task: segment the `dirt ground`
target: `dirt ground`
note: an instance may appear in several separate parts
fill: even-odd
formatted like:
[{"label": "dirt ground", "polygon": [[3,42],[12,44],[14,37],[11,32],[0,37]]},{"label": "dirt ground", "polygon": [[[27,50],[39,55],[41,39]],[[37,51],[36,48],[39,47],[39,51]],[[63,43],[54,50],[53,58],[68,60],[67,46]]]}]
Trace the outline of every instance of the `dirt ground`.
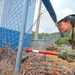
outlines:
[{"label": "dirt ground", "polygon": [[[75,62],[70,63],[65,60],[62,59],[57,57],[58,56],[49,55],[34,53],[26,53],[25,50],[23,51],[22,62],[21,69],[19,73],[16,75],[75,75]],[[6,48],[2,48],[0,51],[0,75],[14,75],[15,69],[16,58],[17,50],[12,51],[11,49]],[[53,51],[58,53],[64,48],[57,48],[56,50],[56,46],[55,48],[51,49]],[[49,50],[50,52],[50,49]],[[58,49],[60,50],[57,50]]]}]

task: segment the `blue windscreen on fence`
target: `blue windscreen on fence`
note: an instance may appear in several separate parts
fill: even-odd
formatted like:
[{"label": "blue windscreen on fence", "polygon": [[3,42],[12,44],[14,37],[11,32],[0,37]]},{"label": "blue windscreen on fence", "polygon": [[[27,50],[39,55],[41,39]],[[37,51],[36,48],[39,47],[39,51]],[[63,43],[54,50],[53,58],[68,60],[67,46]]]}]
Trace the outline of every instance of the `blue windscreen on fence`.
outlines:
[{"label": "blue windscreen on fence", "polygon": [[[17,31],[4,28],[0,28],[0,35],[1,33],[0,38],[0,48],[3,46],[7,47],[8,45],[12,45],[10,46],[11,48],[12,49],[14,50],[17,46],[18,47],[19,42],[19,38],[20,32]],[[32,35],[30,34],[28,34],[26,38],[24,40],[24,47],[30,47],[30,43]],[[25,32],[24,37],[26,34]],[[12,34],[13,34],[13,35],[12,36]],[[17,36],[18,36],[18,37],[17,38]],[[2,39],[3,39],[3,40],[2,41]]]},{"label": "blue windscreen on fence", "polygon": [[[1,49],[2,45],[7,46],[9,44],[11,44],[11,48],[14,49],[18,47],[19,41],[19,37],[21,30],[23,20],[22,22],[23,11],[25,10],[23,10],[24,2],[23,1],[25,0],[4,0],[4,5],[2,17],[1,21],[0,36],[0,47]],[[32,2],[30,1],[32,0],[30,0],[28,8],[28,9],[27,13],[28,11],[27,18],[26,25],[24,39],[24,47],[30,47],[30,44],[32,35],[32,31],[30,30],[29,34],[28,31],[33,24],[34,12],[35,8],[35,4],[36,0],[35,0]],[[27,34],[28,34],[26,38],[25,35]]]}]

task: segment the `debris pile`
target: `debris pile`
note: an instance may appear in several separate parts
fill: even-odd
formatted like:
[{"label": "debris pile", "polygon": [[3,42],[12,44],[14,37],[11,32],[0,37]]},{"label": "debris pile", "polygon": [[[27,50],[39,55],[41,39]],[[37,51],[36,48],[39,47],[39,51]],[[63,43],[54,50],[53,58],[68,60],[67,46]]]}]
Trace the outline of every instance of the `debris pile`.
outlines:
[{"label": "debris pile", "polygon": [[59,52],[62,50],[64,50],[64,48],[59,48],[56,46],[52,46],[52,45],[48,47],[47,46],[46,50],[50,50],[54,51]]},{"label": "debris pile", "polygon": [[15,69],[15,65],[16,61],[17,50],[14,50],[14,51],[9,48],[11,47],[8,46],[6,47],[2,47],[2,49],[0,49],[0,75],[13,75]]},{"label": "debris pile", "polygon": [[[45,55],[45,58],[43,60],[41,59],[43,56],[43,54],[33,53],[26,53],[24,49],[23,51],[22,60],[21,71],[16,75],[74,75],[75,71],[75,63],[71,63],[73,64],[67,62],[67,61],[57,58],[59,57],[49,55]],[[17,53],[17,49],[12,51],[9,47],[4,48],[3,46],[1,50],[0,48],[0,75],[14,75],[15,69],[16,57]]]},{"label": "debris pile", "polygon": [[75,69],[74,68],[65,66],[60,63],[60,62],[50,58],[49,57],[48,55],[45,60],[41,60],[42,55],[41,57],[41,55],[37,55],[33,57],[29,56],[28,60],[25,62],[24,61],[24,65],[22,67],[21,72],[17,75],[74,75],[74,71]]}]

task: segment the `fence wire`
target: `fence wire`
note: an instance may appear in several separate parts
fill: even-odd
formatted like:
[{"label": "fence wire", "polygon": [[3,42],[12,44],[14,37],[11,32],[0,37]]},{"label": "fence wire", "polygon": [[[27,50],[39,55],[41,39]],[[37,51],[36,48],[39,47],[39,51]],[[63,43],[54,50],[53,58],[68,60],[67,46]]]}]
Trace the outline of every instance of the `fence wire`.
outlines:
[{"label": "fence wire", "polygon": [[[0,13],[0,18],[1,22],[0,26],[1,24],[0,29],[1,32],[0,33],[3,35],[0,35],[0,43],[1,41],[0,45],[0,49],[2,46],[6,46],[5,47],[9,44],[11,44],[11,48],[14,49],[18,47],[19,41],[19,36],[21,31],[22,23],[22,14],[24,10],[23,11],[24,2],[23,1],[25,0],[1,0],[0,5],[0,7],[1,5],[0,10],[2,13]],[[28,10],[27,21],[25,34],[26,36],[26,33],[30,27],[31,27],[34,13],[35,1],[34,0],[30,0],[29,3]],[[31,31],[25,40],[24,38],[24,47],[27,47],[25,46],[30,47],[31,35]],[[32,15],[32,16],[30,19],[29,16]],[[31,12],[32,7],[33,9]]]},{"label": "fence wire", "polygon": [[[33,22],[35,23],[31,23],[34,21],[32,20],[34,15],[34,19],[36,16],[34,14],[34,10],[31,9],[35,9],[36,10],[35,6],[35,2],[37,6],[38,0],[30,0],[29,3],[28,11],[27,20],[26,28],[24,29],[26,29],[24,39],[24,47],[30,47],[34,49],[44,49],[60,38],[60,34],[59,31],[55,25],[53,21],[47,11],[45,7],[41,1],[41,6],[40,10],[41,8],[39,15],[35,21]],[[0,21],[1,19],[0,35],[1,33],[0,38],[0,49],[2,46],[6,46],[5,47],[9,44],[11,44],[11,48],[14,49],[18,47],[19,41],[19,37],[21,29],[22,23],[22,15],[23,9],[24,3],[23,5],[23,0],[2,0],[0,4],[1,5],[0,10],[1,8],[0,12],[1,10],[0,16],[1,14],[0,19],[1,17]],[[38,32],[38,38],[36,41],[35,38],[36,29],[37,21],[39,22],[38,25],[39,25]]]},{"label": "fence wire", "polygon": [[[50,46],[51,44],[54,44],[55,41],[57,41],[61,36],[60,36],[60,33],[57,27],[55,25],[52,19],[48,13],[44,5],[43,5],[43,3],[41,3],[41,9],[39,15],[41,16],[38,18],[39,19],[39,23],[38,23],[39,27],[38,27],[38,36],[37,39],[35,39],[36,29],[37,26],[36,25],[37,25],[37,23],[35,23],[35,25],[33,26],[33,28],[32,28],[32,42],[31,42],[31,48],[33,48],[33,49],[46,49],[47,47]],[[41,15],[40,14],[41,14]],[[37,20],[38,21],[38,20]]]}]

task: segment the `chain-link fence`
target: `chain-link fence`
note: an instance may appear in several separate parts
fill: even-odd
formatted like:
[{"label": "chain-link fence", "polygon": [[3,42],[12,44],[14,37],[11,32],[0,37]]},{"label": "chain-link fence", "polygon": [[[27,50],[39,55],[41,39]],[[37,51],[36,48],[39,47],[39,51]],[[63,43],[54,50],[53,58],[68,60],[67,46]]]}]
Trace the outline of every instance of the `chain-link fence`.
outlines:
[{"label": "chain-link fence", "polygon": [[[38,0],[31,0],[29,1],[28,12],[26,24],[24,40],[24,47],[30,47],[31,45],[31,48],[37,48],[35,49],[45,48],[47,47],[58,39],[59,39],[60,35],[59,31],[55,25],[52,19],[48,13],[47,9],[45,7],[42,2],[41,0],[41,3],[39,11],[39,14],[37,15],[38,9],[36,8],[35,7],[35,3],[37,7],[38,3]],[[5,46],[5,47],[10,44],[12,49],[14,49],[18,47],[19,41],[19,37],[22,25],[22,19],[23,7],[24,5],[23,0],[1,0],[0,5],[1,5],[0,9],[1,8],[0,12],[1,10],[0,16],[1,14],[0,18],[1,22],[0,33],[1,34],[0,37],[0,47]],[[34,17],[34,8],[35,10],[35,14],[36,14]],[[35,18],[36,16],[39,16],[36,19]],[[34,24],[33,22],[33,17],[35,20],[34,19]],[[32,41],[31,43],[31,39],[32,37]]]},{"label": "chain-link fence", "polygon": [[[45,48],[51,45],[51,44],[55,44],[53,43],[58,40],[61,36],[60,37],[60,33],[58,29],[55,25],[55,24],[52,19],[44,5],[42,1],[40,4],[39,10],[37,11],[39,11],[38,14],[37,20],[32,29],[32,38],[31,47],[34,49],[47,49]],[[35,18],[37,14],[36,13],[38,12],[35,12]],[[37,2],[37,6],[38,6],[38,0],[37,0],[36,4]],[[36,8],[37,8],[38,7],[36,7]]]},{"label": "chain-link fence", "polygon": [[[24,10],[23,9],[24,4],[23,0],[1,0],[0,3],[1,8],[0,6],[1,9],[0,9],[2,13],[0,13],[1,14],[0,18],[1,22],[0,33],[0,47],[5,46],[5,47],[9,44],[10,44],[12,49],[15,49],[18,45],[19,41],[19,37],[22,25],[22,14]],[[26,33],[28,30],[28,28],[29,30],[33,22],[34,11],[35,5],[35,1],[33,0],[31,0],[29,1],[28,12],[27,18],[25,34],[23,35],[26,35]],[[24,47],[30,47],[31,37],[31,30],[29,34],[28,32],[28,36],[24,39]]]},{"label": "chain-link fence", "polygon": [[[0,7],[1,5],[0,9],[1,13],[0,11],[0,47],[3,52],[4,56],[2,54],[1,59],[5,59],[7,58],[11,59],[12,56],[13,58],[13,55],[16,60],[16,63],[15,62],[15,61],[12,60],[16,65],[16,68],[15,73],[18,73],[20,69],[21,61],[22,56],[24,56],[28,54],[24,51],[23,53],[25,54],[22,55],[22,51],[24,47],[30,47],[34,49],[44,49],[55,42],[57,40],[60,38],[60,34],[59,31],[55,25],[47,10],[43,4],[41,0],[0,0]],[[26,20],[25,30],[24,33],[24,39],[22,39],[23,37],[21,39],[21,32],[23,35],[23,31],[22,29],[24,26],[24,22],[22,21],[25,21]],[[27,1],[27,8],[25,7],[26,5],[24,5],[25,1],[26,3]],[[12,49],[12,50],[16,51],[16,52],[13,53],[13,51],[12,52],[12,54],[10,50]],[[35,3],[37,7],[38,3],[39,4],[38,8],[35,8]],[[18,48],[18,54],[17,51],[16,50],[13,49],[17,48]],[[41,3],[40,4],[37,2],[41,1]],[[25,12],[28,15],[24,15]],[[22,45],[22,42],[24,42],[24,45]],[[16,57],[16,53],[17,53],[17,60]],[[34,13],[34,9],[35,11],[35,16]],[[4,66],[3,70],[5,68]],[[34,22],[33,20],[34,18]],[[27,10],[29,11],[26,11]]]}]

